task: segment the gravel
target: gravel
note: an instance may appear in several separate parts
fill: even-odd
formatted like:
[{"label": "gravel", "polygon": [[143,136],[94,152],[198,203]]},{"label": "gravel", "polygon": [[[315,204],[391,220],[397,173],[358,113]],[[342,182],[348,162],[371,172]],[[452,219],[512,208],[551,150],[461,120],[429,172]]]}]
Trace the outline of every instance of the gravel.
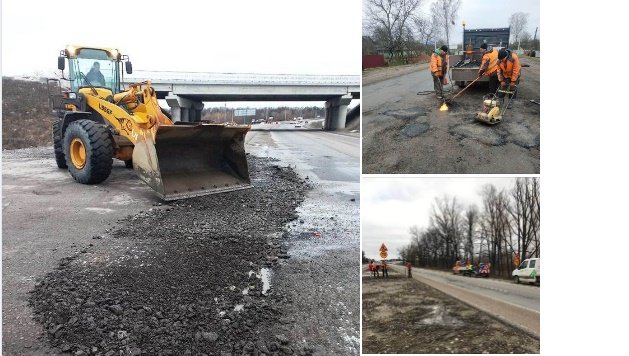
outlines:
[{"label": "gravel", "polygon": [[253,189],[172,202],[168,205],[161,205],[122,220],[119,228],[103,238],[111,242],[101,247],[90,247],[72,257],[61,260],[57,269],[36,284],[29,301],[35,312],[35,319],[42,324],[49,342],[61,352],[70,352],[76,355],[182,355],[261,354],[313,354],[317,348],[301,342],[297,344],[277,327],[285,316],[283,306],[291,300],[272,287],[263,293],[262,269],[273,267],[290,257],[282,241],[284,225],[297,218],[296,208],[301,204],[309,187],[291,169],[277,166],[274,161],[250,156],[249,163]]}]

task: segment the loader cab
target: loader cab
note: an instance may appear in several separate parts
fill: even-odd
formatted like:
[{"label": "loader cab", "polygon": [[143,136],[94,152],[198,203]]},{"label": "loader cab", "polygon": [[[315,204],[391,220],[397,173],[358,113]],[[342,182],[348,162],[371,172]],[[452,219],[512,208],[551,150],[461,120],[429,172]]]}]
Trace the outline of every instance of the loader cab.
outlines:
[{"label": "loader cab", "polygon": [[114,94],[121,91],[121,56],[117,50],[113,49],[87,48],[68,46],[59,58],[59,69],[63,70],[65,66],[64,57],[68,59],[69,80],[71,92],[77,92],[82,88],[88,88],[91,86],[110,90]]}]

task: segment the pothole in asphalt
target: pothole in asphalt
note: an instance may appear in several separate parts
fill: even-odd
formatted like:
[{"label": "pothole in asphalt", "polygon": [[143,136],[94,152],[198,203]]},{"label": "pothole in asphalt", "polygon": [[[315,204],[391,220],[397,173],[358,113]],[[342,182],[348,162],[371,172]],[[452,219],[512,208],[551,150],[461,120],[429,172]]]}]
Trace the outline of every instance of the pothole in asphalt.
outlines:
[{"label": "pothole in asphalt", "polygon": [[462,138],[474,139],[484,144],[492,146],[500,146],[505,144],[506,142],[504,138],[496,128],[480,124],[480,123],[473,122],[471,123],[464,123],[455,125],[450,127],[449,132],[452,135]]},{"label": "pothole in asphalt", "polygon": [[540,143],[539,135],[536,135],[532,130],[527,127],[520,124],[514,123],[505,123],[503,127],[509,134],[508,140],[516,145],[524,148],[528,148],[539,147]]},{"label": "pothole in asphalt", "polygon": [[396,118],[405,120],[414,119],[420,116],[424,116],[428,113],[425,108],[417,107],[409,108],[397,110],[390,110],[383,113],[385,115],[392,116]]},{"label": "pothole in asphalt", "polygon": [[429,123],[423,122],[413,122],[404,126],[400,131],[401,134],[407,137],[411,138],[416,137],[428,131],[430,127]]}]

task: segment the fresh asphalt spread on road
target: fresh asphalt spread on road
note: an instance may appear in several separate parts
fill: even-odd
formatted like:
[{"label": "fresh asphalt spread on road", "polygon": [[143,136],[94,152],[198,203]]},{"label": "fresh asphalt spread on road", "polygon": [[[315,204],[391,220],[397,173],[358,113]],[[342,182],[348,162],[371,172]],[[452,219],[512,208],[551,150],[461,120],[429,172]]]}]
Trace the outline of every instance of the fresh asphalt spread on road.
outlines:
[{"label": "fresh asphalt spread on road", "polygon": [[[354,261],[359,252],[359,207],[359,138],[323,132],[251,132],[247,138],[247,150],[255,155],[279,159],[278,166],[290,165],[302,179],[311,182],[312,188],[297,209],[297,219],[284,227],[279,243],[283,245],[279,260],[274,256],[270,285],[282,298],[279,332],[283,334],[275,341],[286,351],[287,343],[296,351],[359,354],[359,277]],[[60,259],[107,249],[122,217],[151,213],[151,209],[158,214],[171,207],[162,205],[149,189],[121,164],[116,164],[110,178],[102,184],[93,186],[75,184],[67,172],[56,168],[51,148],[35,148],[3,152],[3,350],[6,355],[43,354],[59,353],[60,348],[52,348],[41,339],[42,327],[32,319],[32,310],[27,303],[29,291],[49,272],[55,269]],[[206,332],[198,336],[202,341],[215,340],[215,335]],[[251,344],[234,344],[240,351],[250,350]],[[250,209],[244,205],[241,209],[246,216]]]},{"label": "fresh asphalt spread on road", "polygon": [[[538,337],[540,333],[540,288],[526,285],[517,285],[507,281],[459,276],[446,272],[414,268],[412,274],[414,278],[461,300],[470,305],[486,312],[510,324],[518,327]],[[403,274],[403,267],[393,265],[392,268]]]}]

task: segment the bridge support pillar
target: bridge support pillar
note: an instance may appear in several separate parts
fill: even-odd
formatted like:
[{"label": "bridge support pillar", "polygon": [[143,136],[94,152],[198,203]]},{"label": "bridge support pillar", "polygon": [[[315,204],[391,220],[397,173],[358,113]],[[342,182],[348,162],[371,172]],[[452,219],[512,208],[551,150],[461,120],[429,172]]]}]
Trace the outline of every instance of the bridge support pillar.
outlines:
[{"label": "bridge support pillar", "polygon": [[203,102],[198,102],[185,98],[175,95],[171,92],[164,98],[171,109],[171,115],[174,122],[178,121],[187,122],[199,122],[201,117],[201,112],[204,106]]},{"label": "bridge support pillar", "polygon": [[324,126],[324,130],[334,130],[338,129],[345,128],[346,118],[347,112],[347,108],[350,103],[352,99],[352,95],[346,95],[327,101],[325,105],[326,109],[326,116]]},{"label": "bridge support pillar", "polygon": [[191,108],[190,107],[190,112],[189,114],[191,123],[192,122],[200,122],[201,120],[202,111],[205,105],[201,102],[193,102],[193,104]]},{"label": "bridge support pillar", "polygon": [[189,112],[189,108],[182,107],[180,110],[181,110],[181,121],[184,122],[190,122]]}]

